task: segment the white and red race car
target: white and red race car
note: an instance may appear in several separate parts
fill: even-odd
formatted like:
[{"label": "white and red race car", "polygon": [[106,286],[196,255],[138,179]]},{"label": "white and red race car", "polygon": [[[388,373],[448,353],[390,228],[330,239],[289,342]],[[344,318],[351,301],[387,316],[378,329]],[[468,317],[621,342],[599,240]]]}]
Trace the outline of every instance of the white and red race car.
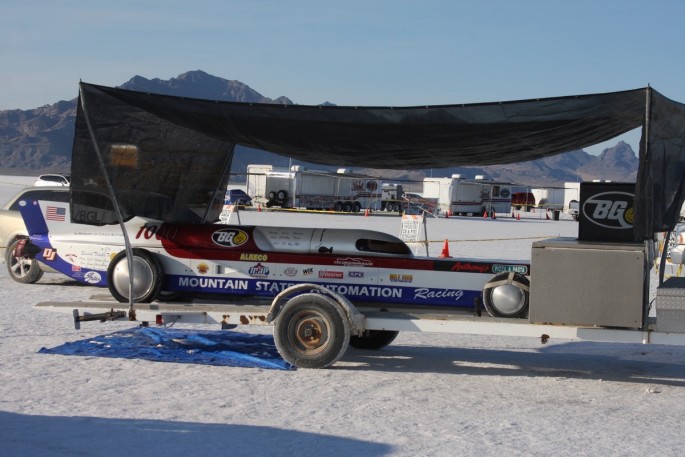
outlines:
[{"label": "white and red race car", "polygon": [[124,236],[119,225],[87,225],[70,223],[69,203],[24,200],[19,206],[30,236],[15,254],[31,257],[76,280],[93,285],[107,287],[119,302],[129,302],[129,288],[133,284],[133,301],[141,303],[153,301],[168,293],[215,294],[219,297],[231,295],[272,298],[291,286],[304,283],[316,284],[344,296],[357,306],[477,309],[482,302],[489,314],[498,317],[526,317],[528,310],[528,279],[530,264],[524,261],[429,258],[416,257],[404,242],[389,234],[369,230],[308,228],[181,223],[168,223],[136,216],[123,224],[132,248],[134,276],[131,284]]}]

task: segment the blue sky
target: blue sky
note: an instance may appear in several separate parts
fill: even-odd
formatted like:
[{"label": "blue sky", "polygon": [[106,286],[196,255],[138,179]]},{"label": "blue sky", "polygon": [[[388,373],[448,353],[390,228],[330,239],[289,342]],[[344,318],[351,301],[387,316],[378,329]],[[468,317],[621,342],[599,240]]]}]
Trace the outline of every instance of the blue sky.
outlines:
[{"label": "blue sky", "polygon": [[[287,96],[298,104],[316,104],[328,101],[341,105],[399,106],[483,102],[617,91],[650,85],[668,97],[685,104],[685,0],[475,0],[471,1],[409,0],[274,0],[154,1],[0,0],[0,110],[33,108],[77,97],[78,80],[112,86],[120,85],[135,75],[165,80],[194,69],[227,79],[240,80],[267,97]],[[623,137],[637,151],[638,133],[634,132]],[[604,146],[586,149],[597,154]]]}]

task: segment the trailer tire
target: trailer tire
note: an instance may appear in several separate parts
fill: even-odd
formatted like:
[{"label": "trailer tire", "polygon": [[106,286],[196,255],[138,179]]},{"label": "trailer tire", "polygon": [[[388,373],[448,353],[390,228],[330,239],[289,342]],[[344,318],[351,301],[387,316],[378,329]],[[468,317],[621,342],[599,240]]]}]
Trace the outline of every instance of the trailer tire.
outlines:
[{"label": "trailer tire", "polygon": [[350,213],[352,209],[352,204],[349,202],[345,202],[343,205],[343,212]]},{"label": "trailer tire", "polygon": [[286,200],[288,195],[287,191],[283,190],[279,190],[276,195],[279,201],[284,201]]},{"label": "trailer tire", "polygon": [[286,303],[279,313],[274,326],[274,338],[277,349],[281,355],[286,361],[299,368],[325,368],[336,362],[346,352],[350,339],[350,325],[344,312],[338,304],[331,299],[315,293],[306,293],[297,296]]},{"label": "trailer tire", "polygon": [[489,280],[484,287],[483,292],[483,303],[488,314],[493,317],[518,318],[524,318],[528,316],[529,306],[529,280],[524,276],[520,274],[511,272],[504,272],[496,275]]},{"label": "trailer tire", "polygon": [[[148,303],[154,301],[159,295],[162,287],[163,279],[163,272],[159,261],[149,252],[145,250],[137,248],[132,248],[134,273],[133,290],[134,302],[143,303]],[[108,287],[113,297],[118,301],[124,303],[129,302],[129,268],[125,249],[116,255],[110,263],[107,272],[107,277]]]},{"label": "trailer tire", "polygon": [[352,211],[355,213],[359,213],[361,210],[361,205],[359,202],[355,202],[352,207]]},{"label": "trailer tire", "polygon": [[343,206],[342,202],[338,201],[334,203],[334,211],[338,212],[342,212],[343,210]]},{"label": "trailer tire", "polygon": [[8,272],[11,279],[19,283],[28,284],[32,284],[36,282],[42,277],[44,273],[36,259],[31,259],[23,257],[15,257],[13,253],[21,238],[15,238],[6,249],[5,256],[5,260]]},{"label": "trailer tire", "polygon": [[372,350],[377,350],[387,346],[393,342],[398,335],[399,331],[377,330],[364,330],[362,334],[358,336],[351,336],[349,345],[357,349]]}]

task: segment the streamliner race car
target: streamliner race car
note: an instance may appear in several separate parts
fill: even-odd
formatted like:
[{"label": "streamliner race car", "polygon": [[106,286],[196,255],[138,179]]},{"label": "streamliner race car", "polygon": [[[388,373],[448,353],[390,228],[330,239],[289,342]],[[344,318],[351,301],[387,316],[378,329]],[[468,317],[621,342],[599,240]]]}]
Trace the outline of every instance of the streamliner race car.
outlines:
[{"label": "streamliner race car", "polygon": [[500,317],[526,317],[528,312],[528,287],[529,263],[518,261],[415,257],[404,241],[386,233],[357,229],[332,229],[185,223],[167,223],[135,215],[123,225],[132,248],[133,281],[130,277],[124,236],[119,225],[87,225],[70,223],[70,204],[50,201],[21,201],[20,211],[31,236],[15,250],[15,256],[33,258],[78,281],[96,286],[108,287],[113,297],[122,302],[129,302],[129,285],[133,284],[133,302],[146,303],[177,293],[191,294],[212,294],[219,298],[238,296],[271,299],[290,287],[305,283],[323,287],[345,297],[357,306],[370,306],[381,309],[400,307],[451,309],[458,308],[479,310],[481,302],[490,315]]}]

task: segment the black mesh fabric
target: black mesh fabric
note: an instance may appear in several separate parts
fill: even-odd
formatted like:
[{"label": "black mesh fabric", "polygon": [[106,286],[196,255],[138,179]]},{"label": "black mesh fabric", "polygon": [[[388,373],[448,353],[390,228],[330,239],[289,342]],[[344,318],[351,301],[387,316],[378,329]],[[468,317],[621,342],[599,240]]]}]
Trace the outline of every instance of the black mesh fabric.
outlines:
[{"label": "black mesh fabric", "polygon": [[[75,222],[94,223],[83,217],[87,195],[104,182],[99,159],[111,180],[125,218],[142,212],[140,199],[148,195],[169,200],[170,209],[161,215],[164,221],[183,220],[189,206],[203,205],[207,220],[212,219],[212,203],[223,197],[233,149],[236,144],[270,151],[307,162],[343,166],[402,169],[433,168],[522,162],[586,147],[615,137],[642,125],[649,125],[648,154],[644,151],[645,137],[641,143],[635,230],[643,239],[673,223],[673,209],[685,197],[682,187],[683,167],[672,171],[663,169],[663,165],[682,160],[684,106],[667,99],[650,88],[608,93],[493,103],[408,107],[347,107],[259,104],[212,101],[143,93],[81,83],[72,165],[72,218]],[[96,223],[113,223],[104,217]],[[655,204],[664,208],[645,208]],[[648,112],[651,122],[644,123]],[[661,152],[651,153],[656,146]]]}]

